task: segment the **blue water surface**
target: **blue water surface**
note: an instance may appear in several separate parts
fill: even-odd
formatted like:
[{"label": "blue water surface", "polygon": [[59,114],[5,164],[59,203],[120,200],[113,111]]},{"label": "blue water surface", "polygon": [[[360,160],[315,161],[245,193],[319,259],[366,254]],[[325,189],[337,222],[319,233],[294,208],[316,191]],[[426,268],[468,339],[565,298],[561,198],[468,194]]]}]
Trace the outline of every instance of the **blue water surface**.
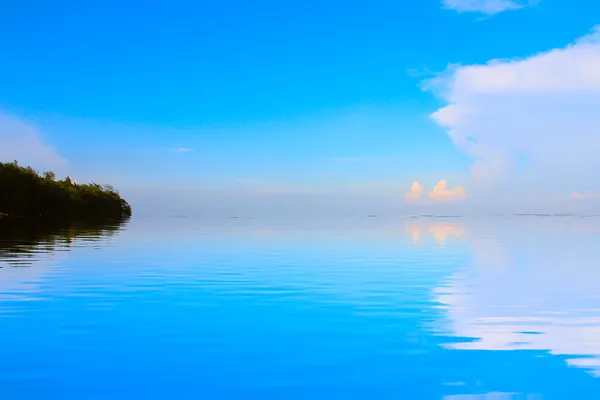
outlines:
[{"label": "blue water surface", "polygon": [[260,219],[135,218],[116,231],[37,240],[5,239],[0,260],[0,399],[541,399],[600,399],[600,218],[591,216],[501,216],[478,219],[421,217],[404,218],[352,217],[336,220],[265,221]]}]

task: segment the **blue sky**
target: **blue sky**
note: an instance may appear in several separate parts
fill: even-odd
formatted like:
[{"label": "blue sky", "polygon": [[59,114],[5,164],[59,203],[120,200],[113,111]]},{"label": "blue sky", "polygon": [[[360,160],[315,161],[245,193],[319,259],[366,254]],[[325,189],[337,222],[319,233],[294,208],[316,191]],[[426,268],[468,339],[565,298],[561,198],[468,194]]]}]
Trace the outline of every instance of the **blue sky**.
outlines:
[{"label": "blue sky", "polygon": [[[521,59],[554,49],[560,49],[589,34],[600,21],[600,3],[593,1],[542,0],[530,3],[507,0],[446,0],[353,2],[349,1],[305,2],[204,2],[192,1],[148,2],[0,1],[0,49],[0,113],[35,128],[34,135],[67,162],[56,166],[77,177],[117,183],[122,191],[168,185],[186,188],[225,188],[242,191],[252,188],[273,192],[366,191],[396,196],[408,190],[412,181],[419,180],[429,189],[442,178],[473,191],[470,168],[480,156],[458,146],[447,125],[429,117],[453,100],[423,88],[428,80],[447,70],[449,65],[482,65],[493,59]],[[600,192],[600,187],[582,182],[561,191]],[[21,134],[0,126],[5,141]]]}]

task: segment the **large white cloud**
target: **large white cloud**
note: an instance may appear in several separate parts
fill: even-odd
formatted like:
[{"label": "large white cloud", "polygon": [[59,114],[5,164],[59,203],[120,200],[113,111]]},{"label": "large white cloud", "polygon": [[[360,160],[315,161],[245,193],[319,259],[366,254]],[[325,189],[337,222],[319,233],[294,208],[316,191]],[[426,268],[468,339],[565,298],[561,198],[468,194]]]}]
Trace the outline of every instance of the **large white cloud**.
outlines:
[{"label": "large white cloud", "polygon": [[491,15],[499,13],[504,11],[520,9],[535,2],[534,0],[455,0],[443,0],[443,6],[448,9],[453,9],[459,12],[473,12]]},{"label": "large white cloud", "polygon": [[64,172],[68,165],[67,160],[60,155],[53,147],[44,142],[41,132],[34,126],[14,117],[0,113],[0,161],[4,162],[17,160],[22,165],[26,165],[41,170],[55,170],[59,172]]},{"label": "large white cloud", "polygon": [[600,50],[600,26],[588,35],[568,46],[518,60],[494,60],[482,65],[452,67],[445,73],[427,82],[424,88],[434,91],[449,103],[432,115],[433,119],[446,128],[449,135],[456,146],[475,160],[472,166],[472,187],[480,191],[486,189],[507,195],[539,193],[565,194],[600,190],[600,156]]}]

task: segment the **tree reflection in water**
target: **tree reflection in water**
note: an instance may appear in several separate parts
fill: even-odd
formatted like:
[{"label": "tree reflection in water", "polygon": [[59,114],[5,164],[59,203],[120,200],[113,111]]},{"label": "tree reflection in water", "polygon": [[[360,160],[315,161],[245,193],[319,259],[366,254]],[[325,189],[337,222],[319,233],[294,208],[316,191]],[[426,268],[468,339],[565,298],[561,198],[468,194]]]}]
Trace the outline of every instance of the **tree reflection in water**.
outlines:
[{"label": "tree reflection in water", "polygon": [[27,267],[43,254],[60,251],[68,251],[78,242],[98,242],[111,237],[128,224],[129,218],[118,220],[110,219],[91,222],[77,221],[51,221],[40,219],[22,219],[0,220],[0,267]]}]

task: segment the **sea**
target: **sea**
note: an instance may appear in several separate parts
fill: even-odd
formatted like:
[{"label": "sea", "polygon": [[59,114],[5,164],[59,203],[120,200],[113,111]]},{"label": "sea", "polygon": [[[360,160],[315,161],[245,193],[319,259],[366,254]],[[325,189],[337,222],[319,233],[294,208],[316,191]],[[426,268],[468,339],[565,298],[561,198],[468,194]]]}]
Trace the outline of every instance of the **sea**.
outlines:
[{"label": "sea", "polygon": [[441,399],[449,400],[552,399],[600,399],[600,215],[511,214],[474,217],[459,215],[409,215],[397,217],[358,215],[330,218],[279,220],[240,215],[223,217],[185,216],[140,217],[99,225],[71,224],[58,227],[0,225],[0,400],[165,399]]}]

